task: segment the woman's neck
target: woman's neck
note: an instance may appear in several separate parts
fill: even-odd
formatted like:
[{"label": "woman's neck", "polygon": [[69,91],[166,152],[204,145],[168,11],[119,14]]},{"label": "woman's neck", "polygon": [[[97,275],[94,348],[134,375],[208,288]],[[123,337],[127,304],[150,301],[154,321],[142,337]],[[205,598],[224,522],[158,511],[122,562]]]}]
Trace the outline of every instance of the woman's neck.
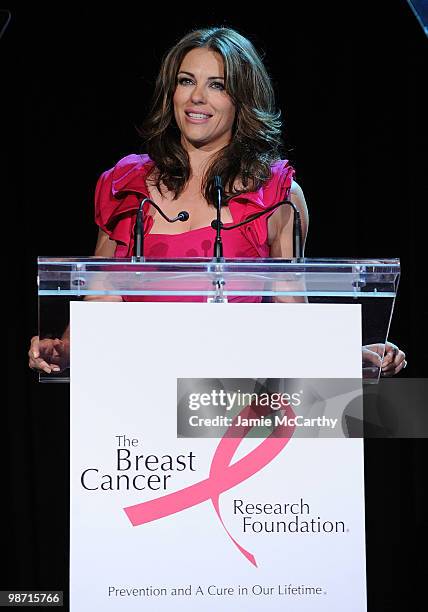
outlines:
[{"label": "woman's neck", "polygon": [[200,148],[190,147],[186,147],[189,156],[189,160],[191,173],[191,178],[201,180],[212,159],[223,147],[219,147],[211,150],[208,150]]}]

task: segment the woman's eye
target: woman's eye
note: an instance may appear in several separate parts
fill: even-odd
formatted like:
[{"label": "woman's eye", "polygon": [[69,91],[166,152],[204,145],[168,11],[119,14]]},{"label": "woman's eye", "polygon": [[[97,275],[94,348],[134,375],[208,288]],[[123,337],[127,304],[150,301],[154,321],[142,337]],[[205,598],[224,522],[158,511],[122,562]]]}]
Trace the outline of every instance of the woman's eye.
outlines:
[{"label": "woman's eye", "polygon": [[[192,79],[185,77],[182,77],[178,78],[178,84],[181,85],[186,86],[189,84],[193,84],[193,83]],[[214,81],[209,84],[211,88],[223,91],[225,88],[223,83]]]},{"label": "woman's eye", "polygon": [[215,82],[215,81],[211,83],[212,87],[216,89],[223,90],[225,89],[224,84],[220,82]]}]

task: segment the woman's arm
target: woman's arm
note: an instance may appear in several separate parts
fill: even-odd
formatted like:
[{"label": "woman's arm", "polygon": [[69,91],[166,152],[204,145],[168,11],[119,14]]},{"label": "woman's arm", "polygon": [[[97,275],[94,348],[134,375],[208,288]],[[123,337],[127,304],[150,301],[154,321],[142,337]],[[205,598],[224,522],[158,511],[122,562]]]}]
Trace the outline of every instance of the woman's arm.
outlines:
[{"label": "woman's arm", "polygon": [[[270,249],[270,256],[275,257],[289,259],[293,258],[293,209],[289,206],[281,206],[271,215],[268,221],[268,241]],[[307,207],[304,195],[300,186],[294,180],[291,187],[290,199],[298,209],[300,213],[302,229],[302,246],[304,247],[308,229],[309,220]]]},{"label": "woman's arm", "polygon": [[[113,258],[114,256],[117,245],[116,241],[110,239],[107,233],[100,229],[99,228],[97,241],[94,255],[97,257]],[[118,302],[123,301],[121,296],[116,296],[112,295],[110,296],[87,296],[83,299],[86,301],[111,301]]]},{"label": "woman's arm", "polygon": [[103,230],[99,228],[97,241],[94,256],[99,257],[113,258],[117,245],[116,241],[110,239],[110,237]]},{"label": "woman's arm", "polygon": [[[70,341],[70,327],[68,325],[60,338],[48,338],[40,340],[38,336],[32,337],[28,353],[29,361],[29,367],[35,370],[42,371],[46,373],[59,372],[69,367]],[[115,241],[110,239],[108,235],[103,230],[99,229],[97,242],[94,255],[97,257],[113,258],[117,244]],[[86,296],[84,301],[103,301],[118,302],[122,301],[122,296]]]},{"label": "woman's arm", "polygon": [[[289,207],[280,207],[268,220],[268,230],[270,250],[270,256],[275,257],[289,259],[293,258],[293,210]],[[406,354],[394,344],[388,341],[385,344],[381,343],[362,346],[363,365],[373,365],[381,369],[382,376],[394,376],[407,366]],[[308,226],[308,213],[303,191],[297,183],[292,182],[290,200],[297,206],[301,216],[302,228],[302,243],[304,248]],[[306,298],[295,296],[277,296],[275,302],[307,302]],[[298,288],[304,291],[304,286]]]},{"label": "woman's arm", "polygon": [[[271,216],[268,221],[268,241],[270,249],[270,257],[274,258],[293,259],[293,232],[294,210],[289,206],[280,206]],[[307,207],[304,195],[300,186],[293,180],[290,195],[290,199],[299,211],[301,220],[302,236],[302,244],[303,252],[307,234],[309,221]],[[277,302],[307,302],[306,298],[298,296],[278,296],[273,300]],[[291,283],[287,283],[287,289],[292,290]],[[304,290],[304,286],[295,288],[299,290]]]}]

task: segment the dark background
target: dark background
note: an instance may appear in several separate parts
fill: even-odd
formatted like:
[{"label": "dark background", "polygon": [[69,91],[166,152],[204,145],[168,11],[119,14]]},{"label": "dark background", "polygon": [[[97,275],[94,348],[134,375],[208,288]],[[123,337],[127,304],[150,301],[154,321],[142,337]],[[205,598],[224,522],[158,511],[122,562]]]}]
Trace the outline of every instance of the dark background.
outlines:
[{"label": "dark background", "polygon": [[[36,8],[15,11],[0,43],[3,80],[2,132],[9,135],[6,160],[11,177],[3,182],[3,241],[10,256],[12,295],[5,300],[11,311],[3,321],[10,335],[7,355],[9,396],[5,442],[11,443],[3,472],[3,509],[7,512],[4,529],[2,588],[67,590],[68,554],[68,449],[69,389],[67,385],[40,385],[27,367],[28,339],[37,332],[36,261],[37,255],[91,255],[98,232],[93,220],[93,192],[98,175],[126,154],[141,150],[136,128],[147,110],[159,64],[164,52],[192,27],[227,24],[249,37],[264,55],[285,121],[286,155],[297,169],[296,179],[304,190],[310,213],[307,257],[401,257],[402,274],[390,338],[407,352],[409,365],[402,376],[427,377],[423,266],[425,227],[422,216],[425,207],[426,145],[423,129],[426,122],[426,37],[405,0],[370,2],[364,0],[357,3],[284,2],[270,6],[205,9],[198,3],[117,8],[77,8],[66,4],[54,9]],[[368,611],[394,610],[403,603],[415,605],[424,590],[427,571],[425,555],[427,445],[425,440],[368,440],[365,444]]]}]

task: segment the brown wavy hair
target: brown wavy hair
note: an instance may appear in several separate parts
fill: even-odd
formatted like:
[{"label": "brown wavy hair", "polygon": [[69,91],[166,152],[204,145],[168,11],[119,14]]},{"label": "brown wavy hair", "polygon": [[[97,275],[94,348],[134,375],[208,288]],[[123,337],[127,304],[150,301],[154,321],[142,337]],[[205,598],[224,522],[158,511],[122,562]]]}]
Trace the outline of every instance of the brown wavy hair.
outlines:
[{"label": "brown wavy hair", "polygon": [[[161,193],[161,181],[178,198],[190,177],[190,165],[188,153],[181,145],[180,131],[176,125],[172,100],[176,88],[178,71],[185,56],[191,49],[204,47],[218,53],[223,59],[225,75],[225,89],[236,105],[236,113],[231,142],[215,154],[204,174],[202,185],[202,193],[207,201],[213,203],[212,185],[214,176],[219,175],[222,179],[226,200],[237,194],[259,189],[271,176],[271,164],[281,158],[281,113],[276,108],[272,84],[261,58],[250,41],[236,31],[226,27],[214,27],[191,31],[178,42],[164,57],[156,83],[151,108],[140,130],[140,134],[144,140],[145,151],[154,162],[158,173],[156,186]],[[235,185],[238,178],[243,188],[238,190]]]}]

